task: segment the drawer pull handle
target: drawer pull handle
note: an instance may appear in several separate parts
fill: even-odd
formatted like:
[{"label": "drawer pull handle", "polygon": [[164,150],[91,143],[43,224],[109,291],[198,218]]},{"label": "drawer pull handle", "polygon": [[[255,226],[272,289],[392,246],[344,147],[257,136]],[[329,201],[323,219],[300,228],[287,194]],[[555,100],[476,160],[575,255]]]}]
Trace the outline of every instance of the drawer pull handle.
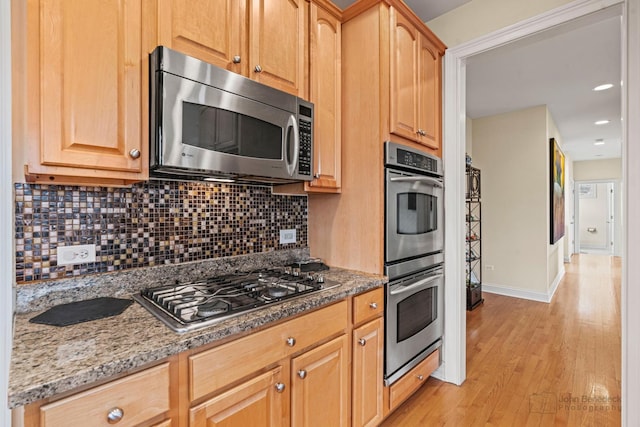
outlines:
[{"label": "drawer pull handle", "polygon": [[286,341],[287,345],[291,347],[295,346],[296,342],[295,338],[291,337],[288,337]]},{"label": "drawer pull handle", "polygon": [[424,379],[424,376],[420,374],[420,375],[417,376],[418,380],[421,381]]},{"label": "drawer pull handle", "polygon": [[282,383],[276,383],[275,386],[275,388],[278,393],[282,393],[285,389],[285,385]]},{"label": "drawer pull handle", "polygon": [[376,309],[378,308],[378,304],[375,302],[373,302],[369,304],[370,308],[375,310]]},{"label": "drawer pull handle", "polygon": [[122,420],[123,416],[124,416],[124,412],[121,408],[117,407],[115,407],[108,412],[107,416],[107,420],[109,424],[115,424]]},{"label": "drawer pull handle", "polygon": [[302,379],[306,378],[307,375],[307,371],[305,370],[299,370],[298,372],[298,376]]},{"label": "drawer pull handle", "polygon": [[359,345],[364,346],[366,345],[366,340],[363,338],[362,338],[358,340]]}]

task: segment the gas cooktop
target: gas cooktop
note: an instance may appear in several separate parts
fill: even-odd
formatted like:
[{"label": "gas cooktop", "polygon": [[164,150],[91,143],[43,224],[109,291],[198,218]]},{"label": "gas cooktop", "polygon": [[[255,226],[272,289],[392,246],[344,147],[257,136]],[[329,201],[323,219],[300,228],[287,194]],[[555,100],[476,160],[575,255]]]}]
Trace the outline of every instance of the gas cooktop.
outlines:
[{"label": "gas cooktop", "polygon": [[[147,289],[132,297],[175,332],[185,332],[208,326],[238,315],[263,308],[268,305],[339,286],[334,282],[325,280],[323,275],[318,270],[327,268],[323,264],[315,263],[315,265],[296,264],[292,266],[211,277],[197,281],[164,285]],[[308,271],[315,267],[316,271]]]}]

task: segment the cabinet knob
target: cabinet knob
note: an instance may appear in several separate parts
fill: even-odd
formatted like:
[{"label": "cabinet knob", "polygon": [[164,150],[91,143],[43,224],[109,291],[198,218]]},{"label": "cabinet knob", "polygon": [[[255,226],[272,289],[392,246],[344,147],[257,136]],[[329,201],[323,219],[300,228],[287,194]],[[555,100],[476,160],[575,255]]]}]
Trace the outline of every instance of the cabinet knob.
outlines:
[{"label": "cabinet knob", "polygon": [[276,383],[275,386],[275,388],[278,393],[282,393],[285,389],[285,384],[281,383]]},{"label": "cabinet knob", "polygon": [[256,65],[254,69],[255,72],[257,73],[261,73],[262,71],[262,69],[260,65]]},{"label": "cabinet knob", "polygon": [[107,420],[109,424],[115,424],[122,420],[122,419],[124,415],[124,411],[120,408],[119,407],[115,407],[110,410],[107,415]]},{"label": "cabinet knob", "polygon": [[130,157],[134,159],[135,159],[139,158],[141,154],[140,150],[133,148],[129,153]]},{"label": "cabinet knob", "polygon": [[418,129],[416,133],[421,136],[426,136],[426,131],[425,131],[422,129]]},{"label": "cabinet knob", "polygon": [[307,375],[307,371],[305,370],[299,370],[298,372],[298,376],[302,379],[306,378]]},{"label": "cabinet knob", "polygon": [[318,179],[322,176],[318,173],[315,173],[313,177],[316,179]]},{"label": "cabinet knob", "polygon": [[420,375],[417,376],[417,378],[420,382],[421,381],[424,379],[424,376],[420,374]]},{"label": "cabinet knob", "polygon": [[359,345],[364,346],[366,345],[366,340],[363,338],[362,338],[358,340]]},{"label": "cabinet knob", "polygon": [[241,61],[241,56],[237,55],[236,55],[232,58],[232,62],[235,64],[239,64]]},{"label": "cabinet knob", "polygon": [[295,338],[291,337],[288,337],[286,341],[287,345],[291,347],[295,346],[296,342]]},{"label": "cabinet knob", "polygon": [[378,304],[375,302],[373,302],[369,304],[370,308],[375,310],[376,309],[378,308]]}]

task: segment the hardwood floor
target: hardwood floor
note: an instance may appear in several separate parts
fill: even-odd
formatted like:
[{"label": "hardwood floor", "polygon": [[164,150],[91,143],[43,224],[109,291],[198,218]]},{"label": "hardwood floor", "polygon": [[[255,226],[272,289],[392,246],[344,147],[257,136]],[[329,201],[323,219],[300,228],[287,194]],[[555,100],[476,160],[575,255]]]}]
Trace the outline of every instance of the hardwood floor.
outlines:
[{"label": "hardwood floor", "polygon": [[621,421],[621,358],[620,295],[621,271],[620,258],[605,256],[580,254],[573,257],[551,303],[547,304],[485,293],[485,304],[467,313],[467,379],[460,387],[430,378],[422,388],[384,422],[383,426],[618,426]]}]

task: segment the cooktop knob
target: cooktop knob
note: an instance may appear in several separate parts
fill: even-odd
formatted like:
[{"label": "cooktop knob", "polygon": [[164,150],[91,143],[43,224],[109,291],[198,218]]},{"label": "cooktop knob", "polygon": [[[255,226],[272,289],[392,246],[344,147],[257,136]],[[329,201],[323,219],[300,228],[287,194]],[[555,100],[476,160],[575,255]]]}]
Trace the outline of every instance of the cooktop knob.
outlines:
[{"label": "cooktop knob", "polygon": [[300,268],[293,268],[292,273],[293,276],[298,277],[300,274]]},{"label": "cooktop knob", "polygon": [[324,283],[324,277],[322,275],[318,274],[316,277],[316,282],[319,283]]}]

